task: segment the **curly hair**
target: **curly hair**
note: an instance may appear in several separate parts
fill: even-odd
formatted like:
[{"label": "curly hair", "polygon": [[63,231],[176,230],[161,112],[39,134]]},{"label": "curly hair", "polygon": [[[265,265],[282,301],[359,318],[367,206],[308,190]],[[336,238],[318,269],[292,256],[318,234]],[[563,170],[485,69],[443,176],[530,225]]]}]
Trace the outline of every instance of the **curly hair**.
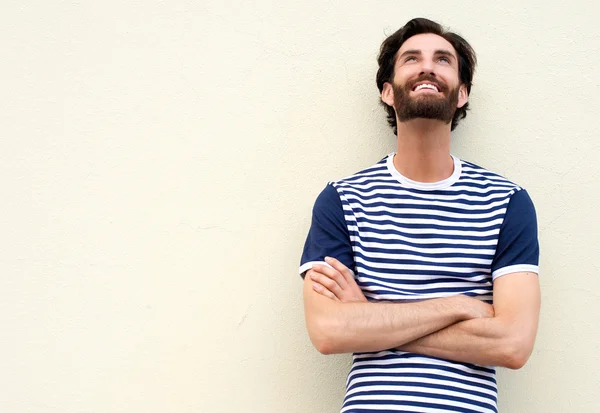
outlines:
[{"label": "curly hair", "polygon": [[[379,67],[376,78],[377,86],[381,94],[385,82],[391,82],[394,76],[395,57],[402,44],[409,38],[415,35],[427,33],[436,34],[449,42],[457,52],[460,84],[465,84],[468,93],[470,93],[476,62],[476,56],[473,49],[466,40],[459,35],[449,31],[439,24],[426,18],[416,18],[411,20],[394,33],[385,39],[381,46],[380,52],[377,60]],[[393,107],[381,101],[387,113],[387,120],[395,135],[397,134],[397,124],[395,111]],[[463,107],[457,108],[451,123],[451,130],[455,129],[461,119],[465,118],[469,106],[467,102]]]}]

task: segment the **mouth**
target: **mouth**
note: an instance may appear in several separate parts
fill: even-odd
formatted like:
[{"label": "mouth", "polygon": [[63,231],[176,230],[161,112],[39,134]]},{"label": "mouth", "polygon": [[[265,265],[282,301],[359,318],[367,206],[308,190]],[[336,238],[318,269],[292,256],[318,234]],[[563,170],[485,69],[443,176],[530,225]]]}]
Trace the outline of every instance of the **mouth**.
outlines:
[{"label": "mouth", "polygon": [[422,92],[420,91],[429,92],[434,92],[439,93],[440,91],[439,87],[435,84],[430,82],[419,82],[413,86],[412,91],[415,92]]}]

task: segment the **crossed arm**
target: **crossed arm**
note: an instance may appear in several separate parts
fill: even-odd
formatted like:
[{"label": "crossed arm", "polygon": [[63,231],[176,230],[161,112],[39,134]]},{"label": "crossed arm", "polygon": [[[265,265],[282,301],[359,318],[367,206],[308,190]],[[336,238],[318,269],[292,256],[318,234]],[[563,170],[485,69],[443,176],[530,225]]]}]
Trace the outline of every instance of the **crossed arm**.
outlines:
[{"label": "crossed arm", "polygon": [[366,300],[349,269],[335,259],[327,258],[327,262],[332,266],[316,265],[306,274],[304,286],[305,316],[310,337],[316,348],[324,354],[383,350],[392,348],[462,362],[484,365],[500,366],[517,369],[523,366],[531,354],[537,330],[540,302],[540,294],[537,273],[519,272],[505,275],[495,280],[493,291],[494,303],[493,307],[476,299],[460,295],[411,303],[371,303]]}]

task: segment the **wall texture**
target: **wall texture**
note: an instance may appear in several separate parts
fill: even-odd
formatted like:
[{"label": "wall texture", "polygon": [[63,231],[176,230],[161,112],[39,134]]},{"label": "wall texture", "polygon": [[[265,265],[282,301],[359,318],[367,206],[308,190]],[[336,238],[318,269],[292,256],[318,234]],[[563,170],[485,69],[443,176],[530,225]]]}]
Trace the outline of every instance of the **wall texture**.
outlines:
[{"label": "wall texture", "polygon": [[0,6],[0,184],[2,188],[0,259],[0,412],[66,413],[143,412],[219,413],[336,412],[340,406],[349,356],[320,356],[310,345],[304,326],[300,279],[296,272],[313,201],[327,182],[372,164],[394,148],[394,139],[377,100],[375,55],[382,40],[411,17],[435,18],[466,36],[478,53],[480,63],[471,99],[473,110],[453,135],[454,154],[501,173],[528,189],[538,209],[542,257],[543,312],[535,352],[524,370],[499,372],[501,411],[511,413],[599,412],[600,376],[600,282],[599,245],[600,159],[599,10],[592,1],[577,0],[549,5],[541,0],[492,2],[291,1],[24,1],[3,0]]}]

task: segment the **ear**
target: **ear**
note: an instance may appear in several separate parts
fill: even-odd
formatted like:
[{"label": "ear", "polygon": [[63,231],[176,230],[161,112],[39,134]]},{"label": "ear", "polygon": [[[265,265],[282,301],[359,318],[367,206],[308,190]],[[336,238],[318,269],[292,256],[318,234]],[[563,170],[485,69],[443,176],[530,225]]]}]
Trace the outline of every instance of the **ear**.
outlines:
[{"label": "ear", "polygon": [[385,82],[381,93],[381,100],[388,105],[392,107],[394,107],[394,94],[392,85],[388,82]]},{"label": "ear", "polygon": [[457,108],[462,108],[468,101],[468,94],[466,86],[467,85],[461,84],[459,88],[459,93],[458,97]]}]

